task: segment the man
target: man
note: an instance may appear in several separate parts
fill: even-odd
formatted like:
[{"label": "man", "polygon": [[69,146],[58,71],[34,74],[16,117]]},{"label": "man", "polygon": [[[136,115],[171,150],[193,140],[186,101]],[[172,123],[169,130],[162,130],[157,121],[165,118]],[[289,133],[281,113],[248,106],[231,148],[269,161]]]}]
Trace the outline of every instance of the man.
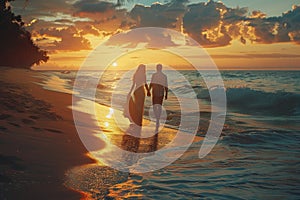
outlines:
[{"label": "man", "polygon": [[162,66],[161,64],[157,64],[156,69],[156,73],[153,74],[151,80],[150,86],[148,92],[148,96],[150,96],[150,90],[152,90],[152,101],[153,109],[156,120],[156,130],[158,130],[159,126],[159,120],[161,115],[163,99],[167,100],[168,96],[168,84],[167,77],[162,71]]}]

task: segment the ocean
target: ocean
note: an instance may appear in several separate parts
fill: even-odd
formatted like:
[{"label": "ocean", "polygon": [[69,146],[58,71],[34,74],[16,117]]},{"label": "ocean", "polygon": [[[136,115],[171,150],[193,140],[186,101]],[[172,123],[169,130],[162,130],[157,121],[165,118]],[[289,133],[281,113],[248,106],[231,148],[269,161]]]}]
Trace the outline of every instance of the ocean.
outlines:
[{"label": "ocean", "polygon": [[[210,153],[205,158],[199,159],[198,154],[201,143],[195,143],[176,161],[163,169],[143,174],[118,175],[117,182],[114,177],[109,189],[103,192],[98,184],[92,184],[97,178],[97,172],[93,178],[88,179],[91,185],[88,192],[86,189],[86,180],[82,185],[82,190],[92,194],[95,199],[166,199],[170,198],[175,199],[299,199],[300,193],[300,71],[220,71],[224,83],[227,100],[227,109],[225,125],[218,142]],[[176,73],[165,71],[168,76],[170,92],[169,97],[163,104],[167,114],[166,126],[177,129],[180,123],[180,106],[177,99],[178,95],[187,99],[196,98],[199,104],[199,108],[190,108],[189,112],[200,112],[201,123],[209,123],[211,106],[209,89],[198,71],[176,71],[183,76],[178,77]],[[132,73],[128,73],[124,78],[124,71],[106,71],[96,88],[95,102],[121,110],[123,106],[131,84],[122,84],[123,79],[126,83],[131,83]],[[43,85],[45,89],[73,94],[77,92],[72,90],[77,72],[65,73],[50,71],[41,73],[45,76]],[[92,99],[89,89],[89,81],[82,83],[86,89],[80,94],[81,98]],[[82,72],[87,80],[98,80],[97,73],[90,71]],[[146,97],[144,118],[150,119],[149,110],[151,99]],[[200,138],[205,136],[205,128],[201,128],[202,124],[195,120],[190,123],[199,123],[200,127],[197,134]],[[212,82],[216,77],[215,73],[210,71],[202,71]],[[147,80],[150,80],[152,71],[147,71]]]}]

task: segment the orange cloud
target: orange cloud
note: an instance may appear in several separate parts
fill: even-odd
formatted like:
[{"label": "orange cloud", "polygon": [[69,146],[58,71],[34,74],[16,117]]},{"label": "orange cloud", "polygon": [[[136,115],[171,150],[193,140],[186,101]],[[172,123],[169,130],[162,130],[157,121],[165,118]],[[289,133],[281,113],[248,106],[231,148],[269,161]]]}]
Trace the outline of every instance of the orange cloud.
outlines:
[{"label": "orange cloud", "polygon": [[[39,1],[33,0],[28,6],[32,6],[32,16],[41,15],[40,11],[46,11],[48,8],[54,12],[44,12],[44,17],[28,27],[31,31],[39,33],[44,29],[50,29],[65,30],[64,37],[50,38],[54,35],[48,35],[48,44],[45,39],[45,35],[41,35],[36,39],[44,46],[48,49],[54,50],[55,46],[59,50],[79,50],[79,48],[88,49],[89,45],[85,36],[90,34],[99,37],[104,37],[118,33],[130,29],[140,27],[161,27],[174,29],[185,33],[190,36],[205,47],[219,47],[231,45],[234,40],[245,44],[249,42],[266,44],[284,42],[293,42],[296,44],[300,44],[300,6],[295,6],[289,11],[278,17],[268,17],[260,11],[253,11],[249,16],[247,8],[230,8],[223,3],[213,1],[190,4],[184,0],[175,0],[164,4],[156,3],[150,6],[140,5],[135,5],[132,10],[126,10],[116,3],[98,0],[80,0],[73,2],[68,1],[56,2],[60,8],[54,8],[52,4],[47,6]],[[68,34],[75,27],[76,30]],[[74,42],[69,45],[66,42]]]},{"label": "orange cloud", "polygon": [[87,39],[83,37],[80,31],[76,28],[72,26],[71,26],[67,28],[58,29],[60,28],[53,28],[41,29],[39,32],[40,35],[46,37],[54,37],[59,38],[59,40],[55,40],[52,42],[52,46],[48,47],[48,49],[53,50],[62,50],[75,51],[80,50],[91,49],[90,43]]}]

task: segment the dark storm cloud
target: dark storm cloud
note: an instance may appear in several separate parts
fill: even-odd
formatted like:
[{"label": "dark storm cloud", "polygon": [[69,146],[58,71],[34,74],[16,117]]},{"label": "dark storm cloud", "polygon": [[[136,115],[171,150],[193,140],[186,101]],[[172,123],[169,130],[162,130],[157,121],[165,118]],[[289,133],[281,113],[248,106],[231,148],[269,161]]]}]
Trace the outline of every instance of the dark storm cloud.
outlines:
[{"label": "dark storm cloud", "polygon": [[[64,30],[65,39],[60,36],[61,40],[51,44],[65,50],[69,46],[63,43],[75,40],[75,44],[86,49],[89,45],[84,35],[89,34],[100,36],[112,35],[124,30],[141,27],[160,27],[173,29],[184,32],[194,39],[204,47],[217,47],[230,45],[233,40],[237,40],[244,44],[249,43],[263,43],[293,42],[300,45],[300,6],[295,6],[289,11],[277,17],[267,17],[262,11],[253,11],[249,14],[248,8],[231,8],[220,2],[211,1],[192,4],[188,4],[187,0],[176,0],[163,4],[156,3],[150,6],[140,5],[135,5],[131,11],[121,8],[116,1],[87,0],[69,1],[58,0],[46,1],[30,0],[24,10],[24,1],[14,1],[13,5],[18,12],[24,16],[26,24],[36,17],[38,21],[27,27],[28,30],[39,33],[43,29]],[[173,45],[171,39],[162,34],[161,43]],[[70,43],[70,49],[78,49]],[[73,30],[71,35],[66,33]],[[158,41],[151,41],[153,45]]]},{"label": "dark storm cloud", "polygon": [[130,23],[127,10],[121,9],[115,4],[110,2],[94,0],[81,0],[76,2],[72,5],[74,10],[73,16],[89,18],[92,21],[86,22],[77,22],[76,25],[83,27],[94,27],[88,30],[92,31],[90,32],[85,28],[85,33],[97,35],[95,31],[100,32],[114,32],[118,29],[127,27],[125,26]]},{"label": "dark storm cloud", "polygon": [[268,18],[264,17],[260,17],[248,19],[250,22],[249,26],[254,27],[254,34],[256,38],[254,40],[255,42],[264,43],[288,42],[292,41],[296,43],[300,43],[300,6],[293,6],[293,9],[283,14],[279,17],[272,17]]},{"label": "dark storm cloud", "polygon": [[23,19],[29,19],[42,17],[49,16],[55,16],[57,12],[58,13],[62,13],[69,14],[73,12],[70,8],[71,6],[72,5],[68,2],[70,1],[60,0],[43,1],[39,0],[29,0],[27,4],[25,4],[25,1],[20,0],[18,1],[13,1],[11,2],[14,12],[22,14]]},{"label": "dark storm cloud", "polygon": [[119,9],[119,7],[115,4],[110,2],[95,0],[79,0],[81,1],[76,1],[73,5],[74,11],[73,15],[76,16],[83,17],[87,17],[96,22],[103,22],[108,21],[114,19],[118,17],[119,13],[126,13],[127,15],[127,11],[124,9]]},{"label": "dark storm cloud", "polygon": [[237,39],[244,44],[248,41],[259,43],[263,43],[294,42],[298,44],[300,43],[300,6],[293,6],[292,10],[285,13],[278,17],[268,17],[260,11],[253,11],[249,17],[247,8],[230,8],[219,2],[210,1],[208,2],[189,5],[183,19],[183,23],[184,31],[197,41],[202,45],[207,47],[224,46],[229,45],[233,39]]},{"label": "dark storm cloud", "polygon": [[136,23],[135,27],[154,27],[175,28],[180,28],[180,24],[182,16],[184,13],[186,8],[185,7],[185,1],[181,1],[177,0],[166,4],[161,4],[157,3],[150,5],[152,6],[136,5],[130,12],[130,16]]},{"label": "dark storm cloud", "polygon": [[240,28],[240,23],[244,20],[247,13],[247,8],[234,8],[236,9],[226,7],[223,3],[211,1],[207,3],[201,3],[189,5],[185,14],[183,18],[183,24],[184,30],[190,36],[204,46],[211,47],[220,46],[224,46],[229,45],[232,40],[236,37],[241,37]]},{"label": "dark storm cloud", "polygon": [[109,10],[113,10],[116,6],[115,4],[108,2],[104,1],[92,0],[82,0],[75,2],[73,5],[77,12],[93,12],[91,13],[100,12],[105,12]]},{"label": "dark storm cloud", "polygon": [[[221,12],[226,11],[222,19],[223,22],[227,24],[234,24],[239,23],[244,20],[248,12],[248,8],[233,8],[223,7]],[[226,10],[223,10],[224,9]]]},{"label": "dark storm cloud", "polygon": [[220,7],[224,9],[225,9],[225,5],[224,7],[222,3],[217,3],[211,2],[209,3],[202,3],[190,5],[189,4],[188,9],[184,16],[183,20],[184,24],[184,27],[187,32],[192,32],[190,33],[197,32],[202,31],[202,30],[214,28],[218,26],[221,16],[220,11]]}]

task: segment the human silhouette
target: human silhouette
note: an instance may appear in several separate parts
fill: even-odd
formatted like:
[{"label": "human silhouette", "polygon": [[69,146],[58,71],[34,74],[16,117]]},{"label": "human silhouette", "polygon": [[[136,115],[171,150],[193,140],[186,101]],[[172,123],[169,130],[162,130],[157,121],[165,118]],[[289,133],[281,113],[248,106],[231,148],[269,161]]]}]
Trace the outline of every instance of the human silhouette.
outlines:
[{"label": "human silhouette", "polygon": [[[128,100],[129,98],[129,112],[130,116],[129,117],[130,121],[134,123],[135,125],[142,126],[143,115],[144,111],[145,91],[146,88],[147,92],[149,91],[148,84],[147,86],[146,79],[146,67],[144,64],[140,64],[137,69],[133,76],[133,81],[132,86],[129,93],[127,97]],[[133,96],[132,94],[133,91]]]},{"label": "human silhouette", "polygon": [[147,95],[150,94],[150,90],[146,82],[146,65],[140,64],[137,69],[133,76],[132,81],[132,85],[127,97],[128,104],[129,116],[127,115],[131,123],[126,132],[122,137],[121,145],[122,149],[126,151],[122,156],[127,165],[131,166],[136,164],[140,158],[140,154],[131,154],[134,153],[146,153],[155,152],[158,147],[158,135],[156,134],[152,137],[140,139],[142,128],[142,123],[144,110],[145,92],[145,88],[147,92]]},{"label": "human silhouette", "polygon": [[159,126],[159,122],[162,110],[162,107],[163,99],[167,100],[168,96],[168,84],[167,77],[162,71],[162,66],[161,64],[157,64],[156,68],[156,72],[152,75],[151,81],[147,96],[150,96],[150,90],[152,90],[152,101],[153,109],[156,120],[156,131],[158,130]]}]

